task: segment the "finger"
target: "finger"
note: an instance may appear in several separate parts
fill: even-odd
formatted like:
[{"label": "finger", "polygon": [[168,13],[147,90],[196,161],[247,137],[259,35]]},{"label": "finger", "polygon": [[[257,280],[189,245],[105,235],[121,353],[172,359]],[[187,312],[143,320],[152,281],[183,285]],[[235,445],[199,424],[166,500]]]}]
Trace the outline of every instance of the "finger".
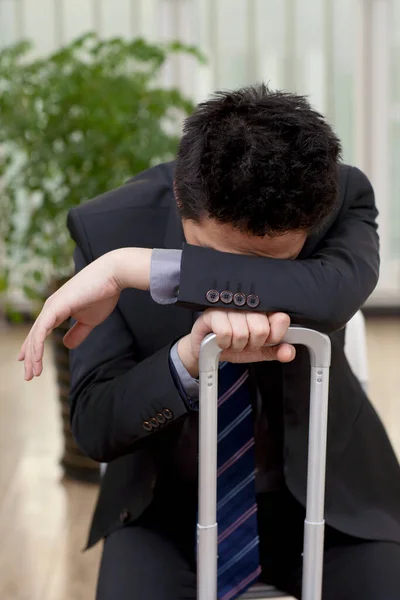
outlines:
[{"label": "finger", "polygon": [[33,376],[38,376],[42,373],[43,369],[43,365],[42,361],[44,353],[44,343],[46,339],[52,330],[52,328],[48,328],[42,323],[38,323],[32,336],[32,342],[30,356],[33,372]]},{"label": "finger", "polygon": [[25,357],[26,351],[27,342],[28,336],[25,339],[25,340],[22,345],[17,358],[18,361],[23,361]]},{"label": "finger", "polygon": [[276,360],[283,363],[290,362],[295,358],[296,354],[296,350],[294,346],[293,345],[284,343],[284,344],[279,345],[277,348],[276,356]]},{"label": "finger", "polygon": [[232,332],[230,324],[225,312],[220,309],[208,309],[202,313],[200,317],[195,321],[191,334],[192,346],[197,353],[201,344],[206,335],[211,332],[217,334],[217,343],[221,348],[230,346],[232,336]]},{"label": "finger", "polygon": [[24,378],[27,382],[28,381],[32,378],[29,374],[31,371],[30,360],[28,356],[26,356],[24,362]]},{"label": "finger", "polygon": [[26,381],[30,381],[33,377],[32,356],[32,329],[31,332],[28,337],[27,340],[26,353],[24,363],[24,367],[25,379]]},{"label": "finger", "polygon": [[228,317],[227,312],[222,310],[215,310],[210,313],[211,330],[216,334],[216,339],[218,346],[222,349],[226,349],[232,347],[233,336],[233,332],[231,323]]},{"label": "finger", "polygon": [[48,304],[45,304],[31,331],[29,338],[29,343],[26,355],[25,361],[27,369],[28,381],[34,376],[39,376],[43,370],[43,366],[44,344],[46,339],[57,325],[63,321],[58,317],[53,305],[51,308]]},{"label": "finger", "polygon": [[227,314],[231,325],[233,334],[232,337],[231,350],[235,352],[242,352],[247,345],[249,341],[249,329],[245,313],[237,311],[229,311]]},{"label": "finger", "polygon": [[35,346],[34,344],[35,340],[35,336],[37,336],[37,330],[38,328],[36,323],[33,328],[31,333],[30,338],[29,350],[27,354],[27,360],[26,361],[28,365],[29,375],[30,379],[36,376],[37,373],[41,373],[42,369],[42,364],[41,366],[40,360],[37,360],[35,352]]},{"label": "finger", "polygon": [[245,312],[249,333],[249,340],[246,349],[252,350],[253,349],[258,349],[266,343],[270,333],[270,324],[267,315],[260,313],[255,313]]},{"label": "finger", "polygon": [[42,360],[44,352],[44,344],[46,339],[56,327],[70,317],[70,313],[69,308],[58,304],[60,303],[55,300],[55,295],[53,295],[45,304],[34,326],[31,337],[32,339],[32,347],[31,352],[32,360],[36,373],[36,366],[42,373]]},{"label": "finger", "polygon": [[263,347],[263,353],[265,357],[265,360],[272,361],[278,361],[284,363],[290,362],[294,359],[296,355],[296,351],[294,346],[289,344],[284,343],[282,344],[270,347]]},{"label": "finger", "polygon": [[32,378],[32,370],[30,366],[28,366],[28,362],[25,361],[24,364],[24,377],[25,381],[30,381]]},{"label": "finger", "polygon": [[77,321],[65,335],[63,339],[63,343],[67,348],[72,349],[77,347],[86,339],[93,329],[91,326],[78,322]]},{"label": "finger", "polygon": [[277,344],[282,341],[283,338],[286,334],[290,325],[290,318],[288,314],[276,312],[269,315],[270,331],[267,341],[268,344]]},{"label": "finger", "polygon": [[[35,347],[34,343],[32,343],[32,368],[34,377],[38,377],[42,374],[43,370],[43,365],[44,345],[44,341],[47,336],[47,331],[46,334],[43,338],[43,342],[39,348],[39,352]],[[38,334],[40,335],[40,330]]]}]

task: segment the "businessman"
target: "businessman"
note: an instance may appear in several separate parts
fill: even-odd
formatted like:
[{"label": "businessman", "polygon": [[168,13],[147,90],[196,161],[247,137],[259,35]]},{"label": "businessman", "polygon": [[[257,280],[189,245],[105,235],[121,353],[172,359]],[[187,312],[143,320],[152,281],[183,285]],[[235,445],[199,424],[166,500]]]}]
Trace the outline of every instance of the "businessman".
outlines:
[{"label": "businessman", "polygon": [[[72,315],[75,323],[64,341],[72,350],[71,418],[74,435],[85,452],[98,461],[108,463],[89,536],[88,547],[105,538],[97,592],[97,600],[182,600],[196,597],[195,534],[197,503],[198,351],[203,335],[214,330],[221,346],[218,455],[218,594],[224,600],[238,598],[258,577],[300,599],[308,433],[309,361],[307,350],[281,343],[290,322],[320,329],[330,336],[332,347],[326,493],[326,523],[323,600],[398,600],[400,593],[400,468],[381,422],[345,359],[344,327],[375,287],[379,269],[377,214],[371,184],[359,170],[340,163],[340,143],[329,126],[303,97],[270,91],[263,85],[217,95],[200,105],[186,121],[176,161],[149,169],[123,186],[71,211],[67,225],[76,244],[76,275],[47,301],[20,353],[28,380],[42,372],[43,341],[56,325]],[[279,344],[265,349],[265,343]]]}]

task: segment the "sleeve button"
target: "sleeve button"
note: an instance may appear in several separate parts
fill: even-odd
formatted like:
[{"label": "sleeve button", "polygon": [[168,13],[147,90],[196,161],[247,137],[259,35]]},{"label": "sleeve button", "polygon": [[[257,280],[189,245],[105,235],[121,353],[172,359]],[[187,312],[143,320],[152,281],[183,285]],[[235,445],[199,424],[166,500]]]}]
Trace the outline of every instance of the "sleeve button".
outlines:
[{"label": "sleeve button", "polygon": [[167,420],[169,420],[173,419],[173,414],[171,410],[167,408],[164,408],[162,412],[164,416]]},{"label": "sleeve button", "polygon": [[211,289],[206,294],[206,298],[210,303],[214,304],[218,302],[220,297],[219,293],[217,290]]},{"label": "sleeve button", "polygon": [[224,290],[220,295],[220,299],[224,304],[228,304],[232,303],[233,299],[233,293],[228,290]]},{"label": "sleeve button", "polygon": [[159,427],[160,425],[157,419],[153,417],[152,416],[149,420],[150,423],[153,429],[155,429]]},{"label": "sleeve button", "polygon": [[123,509],[120,514],[119,519],[121,523],[126,523],[130,518],[130,514],[128,510],[127,509]]},{"label": "sleeve button", "polygon": [[255,308],[259,306],[260,302],[259,296],[254,294],[249,294],[247,297],[247,305],[252,308]]},{"label": "sleeve button", "polygon": [[150,422],[148,421],[144,421],[142,427],[143,425],[143,429],[148,432],[152,431],[153,428]]},{"label": "sleeve button", "polygon": [[246,295],[240,292],[239,292],[235,294],[233,298],[233,301],[236,306],[243,306],[246,302]]},{"label": "sleeve button", "polygon": [[166,421],[166,417],[160,412],[156,414],[156,418],[159,424],[163,425]]}]

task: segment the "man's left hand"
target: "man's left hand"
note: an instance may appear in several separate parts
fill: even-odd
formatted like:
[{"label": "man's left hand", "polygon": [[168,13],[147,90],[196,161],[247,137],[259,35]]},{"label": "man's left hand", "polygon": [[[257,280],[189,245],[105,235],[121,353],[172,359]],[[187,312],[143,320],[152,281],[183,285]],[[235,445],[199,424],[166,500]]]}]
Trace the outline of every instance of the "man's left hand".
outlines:
[{"label": "man's left hand", "polygon": [[129,287],[148,290],[150,283],[150,275],[151,249],[131,248],[124,248],[108,253],[91,263],[71,279],[50,297],[46,301],[42,310],[32,327],[22,346],[18,359],[25,362],[25,379],[29,381],[35,376],[39,376],[42,372],[43,366],[42,362],[45,340],[55,328],[71,317],[77,321],[64,337],[64,344],[69,348],[75,348],[83,342],[94,328],[105,320],[115,308],[122,290]]}]

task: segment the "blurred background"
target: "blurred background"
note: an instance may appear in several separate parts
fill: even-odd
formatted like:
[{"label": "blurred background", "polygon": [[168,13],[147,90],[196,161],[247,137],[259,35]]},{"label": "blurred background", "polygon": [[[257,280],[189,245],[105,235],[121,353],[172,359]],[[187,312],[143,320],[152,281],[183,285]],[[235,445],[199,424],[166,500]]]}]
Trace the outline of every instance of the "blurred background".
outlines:
[{"label": "blurred background", "polygon": [[272,87],[307,94],[313,104],[325,115],[343,141],[344,161],[364,169],[374,185],[379,211],[382,268],[379,284],[363,309],[363,316],[351,325],[347,337],[349,358],[383,420],[400,457],[400,374],[397,366],[400,356],[400,2],[396,0],[0,0],[0,515],[0,598],[6,600],[76,600],[93,598],[100,548],[81,554],[98,487],[99,467],[81,454],[71,438],[68,423],[69,358],[60,342],[66,326],[55,333],[49,345],[44,376],[28,385],[23,382],[22,368],[14,361],[30,321],[45,297],[72,273],[72,247],[64,224],[68,209],[118,185],[149,166],[174,157],[182,120],[196,104],[215,90],[237,87],[263,80]]}]

